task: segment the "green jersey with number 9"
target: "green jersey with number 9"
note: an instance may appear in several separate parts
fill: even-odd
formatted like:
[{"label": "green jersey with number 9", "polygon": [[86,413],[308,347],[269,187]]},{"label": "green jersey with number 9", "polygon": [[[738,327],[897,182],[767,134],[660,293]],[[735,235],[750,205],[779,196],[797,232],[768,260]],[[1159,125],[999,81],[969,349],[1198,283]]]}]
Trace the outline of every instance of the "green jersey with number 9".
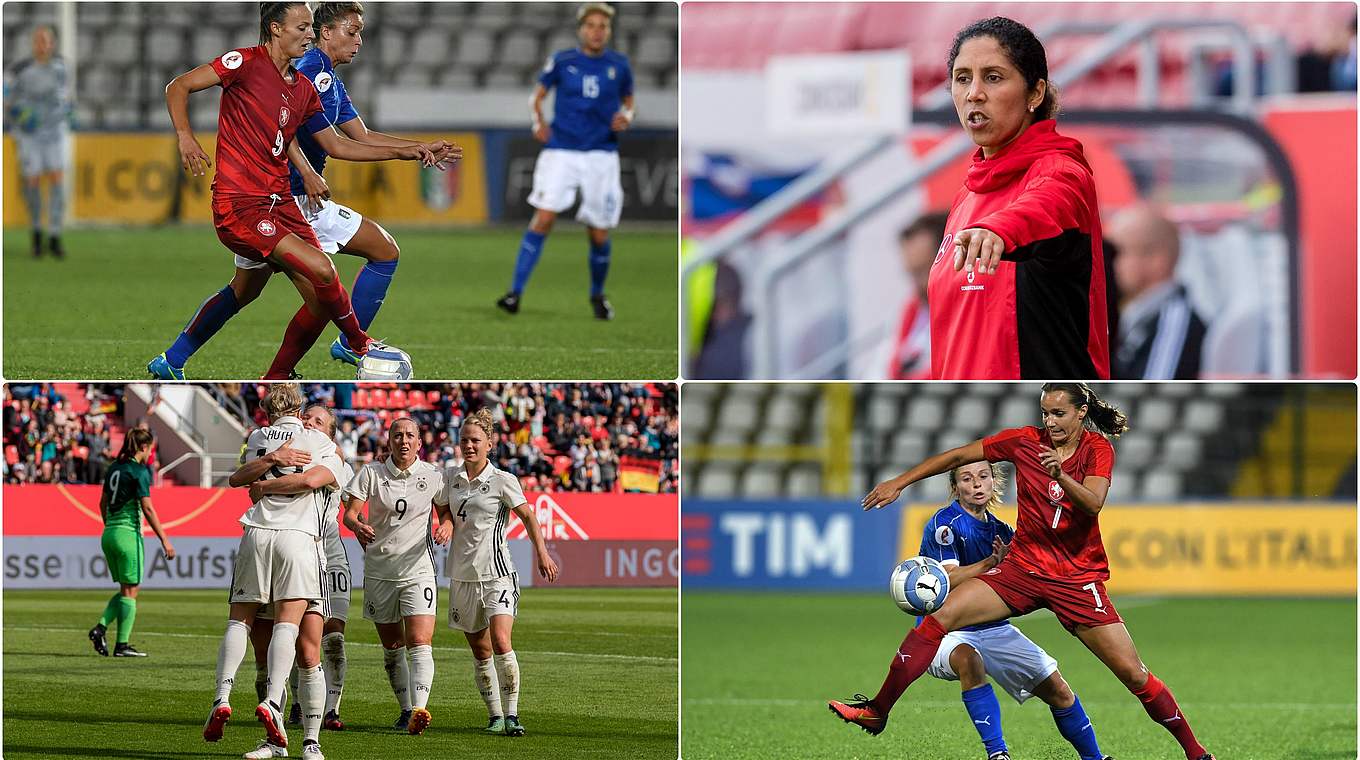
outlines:
[{"label": "green jersey with number 9", "polygon": [[121,527],[141,531],[141,498],[150,496],[151,476],[149,468],[131,459],[114,461],[105,475],[103,489],[107,499],[106,527]]}]

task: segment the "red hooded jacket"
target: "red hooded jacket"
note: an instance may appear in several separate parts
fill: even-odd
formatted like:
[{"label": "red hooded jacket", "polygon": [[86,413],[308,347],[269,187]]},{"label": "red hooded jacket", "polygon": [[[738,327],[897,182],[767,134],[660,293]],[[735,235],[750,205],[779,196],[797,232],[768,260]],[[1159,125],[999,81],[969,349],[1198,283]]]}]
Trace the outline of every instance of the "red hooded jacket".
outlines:
[{"label": "red hooded jacket", "polygon": [[[945,236],[931,270],[928,289],[931,323],[932,376],[937,379],[1109,379],[1110,373],[1106,280],[1099,214],[1092,173],[1079,142],[1056,133],[1054,120],[1036,121],[1014,141],[986,159],[979,149],[949,215]],[[954,235],[967,228],[986,228],[1002,238],[1006,251],[994,274],[954,272]]]}]

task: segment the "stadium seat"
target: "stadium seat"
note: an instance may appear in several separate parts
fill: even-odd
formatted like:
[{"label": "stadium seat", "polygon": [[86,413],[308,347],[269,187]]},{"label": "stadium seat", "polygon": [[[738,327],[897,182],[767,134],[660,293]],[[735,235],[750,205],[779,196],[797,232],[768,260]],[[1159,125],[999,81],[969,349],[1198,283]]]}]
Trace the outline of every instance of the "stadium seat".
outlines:
[{"label": "stadium seat", "polygon": [[144,61],[153,65],[168,67],[181,67],[185,53],[185,37],[180,30],[171,28],[152,28],[146,32],[144,45],[145,53],[143,57]]},{"label": "stadium seat", "polygon": [[793,467],[786,476],[786,484],[787,492],[790,498],[814,498],[823,493],[820,466],[815,464],[804,463]]},{"label": "stadium seat", "polygon": [[962,431],[968,431],[974,435],[983,431],[992,432],[990,429],[993,424],[991,417],[991,403],[978,398],[965,398],[958,399],[954,405],[949,415],[950,423]]},{"label": "stadium seat", "polygon": [[1217,400],[1197,399],[1188,403],[1183,414],[1183,425],[1186,429],[1195,433],[1206,434],[1212,434],[1219,430],[1224,423],[1224,412],[1223,407]]},{"label": "stadium seat", "polygon": [[948,424],[944,414],[945,403],[941,400],[927,397],[918,397],[910,400],[907,405],[906,412],[901,424],[910,426],[918,430],[942,428]]},{"label": "stadium seat", "polygon": [[522,67],[541,66],[546,59],[540,57],[540,48],[537,35],[533,31],[526,29],[515,29],[508,33],[501,41],[497,58],[497,66]]},{"label": "stadium seat", "polygon": [[411,389],[408,393],[408,407],[415,410],[427,410],[430,408],[427,402],[425,392],[419,389]]},{"label": "stadium seat", "polygon": [[126,29],[118,28],[105,33],[101,40],[99,52],[99,59],[108,65],[119,66],[127,66],[137,62],[139,58],[139,43],[133,31]]},{"label": "stadium seat", "polygon": [[1126,467],[1137,470],[1149,467],[1157,457],[1157,441],[1155,437],[1147,433],[1140,432],[1135,430],[1121,437],[1118,442],[1116,462],[1117,467]]},{"label": "stadium seat", "polygon": [[1142,429],[1151,432],[1162,432],[1170,430],[1177,425],[1175,407],[1174,403],[1163,398],[1152,397],[1143,401],[1138,407],[1136,416],[1131,416],[1132,421]]},{"label": "stadium seat", "polygon": [[710,463],[699,471],[698,476],[695,480],[695,493],[701,498],[719,499],[733,497],[736,493],[737,480],[735,467],[725,463]]},{"label": "stadium seat", "polygon": [[687,436],[691,430],[698,431],[705,431],[711,424],[712,406],[707,398],[694,398],[687,390],[682,397],[681,415]]},{"label": "stadium seat", "polygon": [[356,385],[353,390],[351,400],[354,409],[366,409],[370,407],[369,391],[362,387]]},{"label": "stadium seat", "polygon": [[[757,463],[746,468],[741,481],[740,495],[746,498],[757,499],[771,499],[783,495],[783,485],[779,466],[771,463]],[[796,496],[796,492],[788,494]]]},{"label": "stadium seat", "polygon": [[1147,473],[1142,484],[1142,499],[1150,501],[1172,501],[1178,499],[1182,492],[1182,480],[1180,474],[1162,470],[1152,470]]},{"label": "stadium seat", "polygon": [[19,453],[16,445],[12,444],[7,444],[4,448],[5,462],[11,466],[19,462]]},{"label": "stadium seat", "polygon": [[224,30],[214,27],[205,27],[195,31],[191,48],[193,60],[207,62],[223,54],[234,47],[229,41],[228,36]]},{"label": "stadium seat", "polygon": [[868,429],[874,431],[891,431],[900,426],[903,422],[899,404],[897,399],[876,394],[870,397],[867,412]]},{"label": "stadium seat", "polygon": [[378,387],[372,389],[369,396],[371,407],[378,409],[386,409],[388,406],[388,391],[382,388]]},{"label": "stadium seat", "polygon": [[[1138,500],[1139,491],[1138,486],[1138,479],[1132,470],[1121,466],[1118,476],[1112,478],[1106,498],[1105,505],[1116,504],[1124,504]],[[1125,449],[1121,445],[1120,454],[1121,459]]]},{"label": "stadium seat", "polygon": [[427,399],[432,407],[439,405],[442,399],[442,395],[440,391],[436,389],[430,389],[427,394]]},{"label": "stadium seat", "polygon": [[[494,39],[493,34],[484,28],[465,28],[458,37],[457,50],[452,62],[453,67],[463,67],[480,69],[485,67],[491,62],[494,51]],[[494,3],[486,3],[486,7],[498,5]]]},{"label": "stadium seat", "polygon": [[806,406],[784,393],[780,393],[771,400],[766,410],[765,419],[766,428],[782,431],[792,431],[807,424]]},{"label": "stadium seat", "polygon": [[407,394],[405,390],[398,388],[392,391],[389,395],[387,407],[390,409],[398,409],[405,410],[408,406]]},{"label": "stadium seat", "polygon": [[1203,440],[1198,436],[1182,434],[1169,435],[1164,446],[1161,467],[1182,472],[1190,472],[1199,467],[1202,459],[1203,447]]},{"label": "stadium seat", "polygon": [[926,433],[916,430],[902,430],[894,435],[889,456],[890,461],[898,464],[903,470],[912,464],[922,461],[933,452],[927,450]]},{"label": "stadium seat", "polygon": [[570,456],[564,455],[559,455],[553,458],[553,473],[560,476],[572,469],[572,460]]}]

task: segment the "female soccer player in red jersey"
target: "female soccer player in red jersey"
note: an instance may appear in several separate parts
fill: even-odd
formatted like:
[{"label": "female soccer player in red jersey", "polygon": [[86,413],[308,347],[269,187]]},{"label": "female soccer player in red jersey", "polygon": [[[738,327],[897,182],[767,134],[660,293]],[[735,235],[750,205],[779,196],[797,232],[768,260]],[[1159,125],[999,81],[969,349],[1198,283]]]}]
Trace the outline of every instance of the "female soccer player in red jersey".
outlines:
[{"label": "female soccer player in red jersey", "polygon": [[1081,383],[1049,383],[1042,386],[1041,407],[1043,427],[1015,428],[933,456],[903,474],[876,486],[862,501],[866,510],[891,504],[910,484],[975,461],[1010,461],[1015,466],[1018,504],[1017,529],[1006,561],[993,570],[954,587],[945,605],[908,634],[895,654],[883,686],[874,698],[848,703],[833,701],[828,706],[840,717],[876,735],[885,728],[888,714],[907,687],[928,669],[946,633],[967,626],[1018,616],[1046,607],[1052,610],[1062,625],[1096,655],[1142,703],[1149,716],[1173,734],[1189,760],[1214,760],[1197,740],[1168,687],[1145,667],[1127,630],[1103,587],[1109,573],[1097,518],[1105,502],[1114,465],[1114,450],[1107,437],[1118,437],[1128,428],[1126,416]]},{"label": "female soccer player in red jersey", "polygon": [[949,214],[946,230],[929,277],[932,376],[938,379],[1109,378],[1109,335],[1106,284],[1098,206],[1091,171],[1079,142],[1056,132],[1057,99],[1042,45],[1028,28],[1007,18],[995,17],[970,24],[955,36],[948,59],[953,100],[961,125],[979,148]]},{"label": "female soccer player in red jersey", "polygon": [[[314,37],[311,11],[305,2],[261,3],[261,46],[234,50],[173,80],[166,88],[167,104],[176,132],[183,167],[199,177],[212,162],[200,146],[189,123],[188,94],[222,85],[217,151],[218,169],[212,184],[214,222],[221,242],[246,262],[268,261],[270,269],[238,268],[229,288],[237,301],[248,301],[247,294],[258,293],[275,269],[286,273],[302,295],[305,306],[287,327],[282,345],[265,378],[287,379],[300,358],[321,333],[327,321],[335,323],[356,355],[391,350],[370,338],[362,330],[331,260],[322,252],[313,231],[291,199],[288,165],[289,156],[302,157],[293,140],[298,128],[322,107],[315,86],[289,65],[291,60],[302,55]],[[355,142],[331,130],[313,135],[328,155],[352,161],[419,160],[430,166],[451,158],[456,149],[445,141],[413,146],[380,146]],[[194,320],[214,319],[215,309],[203,308]]]}]

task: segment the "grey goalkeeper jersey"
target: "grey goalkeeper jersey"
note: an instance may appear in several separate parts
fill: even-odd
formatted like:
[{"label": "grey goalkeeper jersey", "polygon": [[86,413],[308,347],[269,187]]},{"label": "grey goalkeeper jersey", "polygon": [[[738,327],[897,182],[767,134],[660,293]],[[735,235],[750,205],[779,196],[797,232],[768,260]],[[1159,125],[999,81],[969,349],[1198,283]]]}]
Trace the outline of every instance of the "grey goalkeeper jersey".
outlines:
[{"label": "grey goalkeeper jersey", "polygon": [[4,103],[9,122],[21,137],[60,137],[66,128],[72,108],[68,87],[66,61],[54,55],[46,64],[30,58],[15,64],[10,70],[5,83]]}]

